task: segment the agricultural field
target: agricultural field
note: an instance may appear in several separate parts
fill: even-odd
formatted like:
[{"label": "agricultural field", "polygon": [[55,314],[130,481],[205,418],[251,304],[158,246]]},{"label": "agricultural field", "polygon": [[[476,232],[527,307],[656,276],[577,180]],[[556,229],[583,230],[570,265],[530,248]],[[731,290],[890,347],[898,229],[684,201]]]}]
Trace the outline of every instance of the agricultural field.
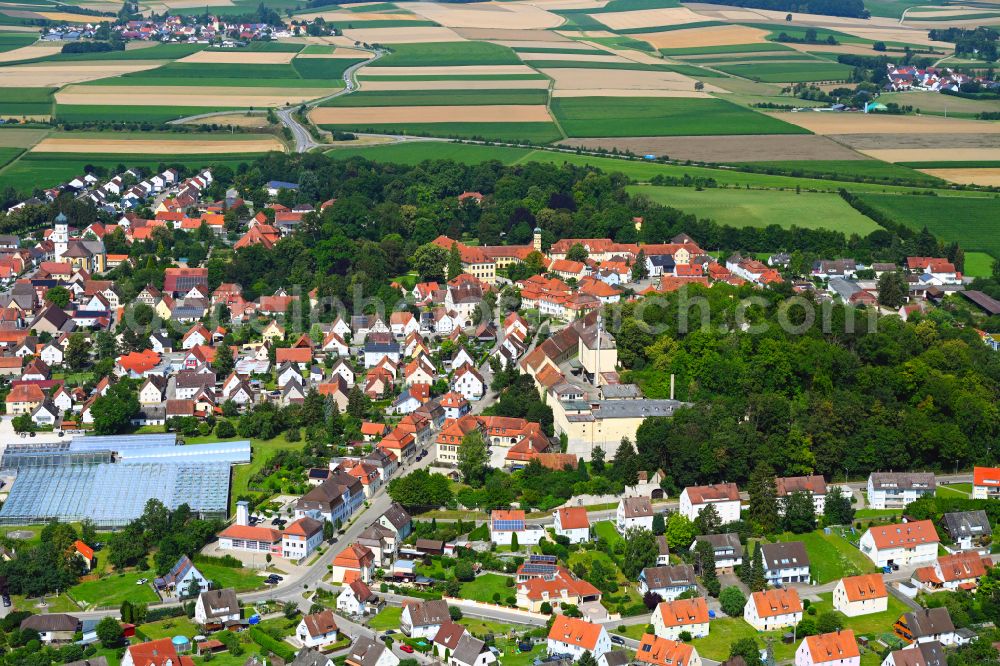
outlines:
[{"label": "agricultural field", "polygon": [[942,195],[933,197],[925,196],[903,196],[887,194],[866,194],[861,197],[863,201],[894,220],[919,231],[925,226],[935,235],[945,241],[957,241],[967,250],[984,252],[996,257],[1000,256],[1000,198],[961,198]]},{"label": "agricultural field", "polygon": [[438,141],[419,142],[413,141],[374,147],[357,147],[337,148],[327,151],[327,155],[339,159],[345,159],[358,156],[375,161],[405,164],[418,164],[426,160],[452,160],[468,164],[476,164],[491,160],[497,160],[505,164],[511,164],[521,160],[533,152],[529,149],[498,146],[486,146]]},{"label": "agricultural field", "polygon": [[804,132],[794,126],[718,99],[576,97],[553,99],[552,111],[569,137],[634,136],[639,135],[656,136],[740,134],[795,134]]},{"label": "agricultural field", "polygon": [[881,228],[875,222],[853,209],[838,194],[767,190],[707,189],[699,191],[692,187],[631,186],[629,192],[647,196],[653,201],[695,214],[700,218],[710,218],[721,224],[736,227],[765,227],[774,224],[787,228],[832,229],[848,235],[855,233],[863,236]]},{"label": "agricultural field", "polygon": [[388,55],[372,63],[370,67],[439,67],[493,65],[513,65],[521,62],[511,48],[485,42],[462,42],[449,43],[418,43],[393,45],[392,50]]},{"label": "agricultural field", "polygon": [[53,106],[53,98],[54,88],[34,87],[5,88],[0,98],[0,116],[8,117],[31,116],[47,116],[51,114]]}]

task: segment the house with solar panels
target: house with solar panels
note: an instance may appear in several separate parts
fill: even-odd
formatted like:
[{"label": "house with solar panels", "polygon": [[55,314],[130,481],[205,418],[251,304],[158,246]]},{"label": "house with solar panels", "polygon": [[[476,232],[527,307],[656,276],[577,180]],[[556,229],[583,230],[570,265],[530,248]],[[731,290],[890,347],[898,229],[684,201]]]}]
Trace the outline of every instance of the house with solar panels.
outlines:
[{"label": "house with solar panels", "polygon": [[40,524],[55,519],[65,522],[75,522],[90,519],[97,527],[122,527],[141,515],[148,500],[159,499],[170,511],[186,503],[193,513],[204,518],[223,518],[227,516],[232,465],[250,463],[250,441],[243,441],[179,446],[175,434],[159,435],[85,436],[62,442],[38,444],[9,443],[0,459],[0,471],[14,477],[7,500],[0,511],[0,525]]},{"label": "house with solar panels", "polygon": [[491,513],[490,524],[490,537],[492,542],[498,545],[511,545],[516,533],[518,545],[537,545],[546,532],[540,526],[526,525],[525,514],[524,510],[516,510],[495,510]]}]

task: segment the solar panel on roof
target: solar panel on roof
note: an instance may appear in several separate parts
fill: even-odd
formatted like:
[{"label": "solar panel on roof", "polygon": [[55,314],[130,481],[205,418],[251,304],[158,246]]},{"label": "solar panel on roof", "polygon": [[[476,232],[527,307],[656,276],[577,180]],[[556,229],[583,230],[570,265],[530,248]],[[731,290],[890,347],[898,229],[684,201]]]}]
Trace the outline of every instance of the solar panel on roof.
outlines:
[{"label": "solar panel on roof", "polygon": [[494,529],[502,531],[519,531],[524,529],[524,521],[518,520],[511,520],[500,519],[493,521]]},{"label": "solar panel on roof", "polygon": [[521,572],[527,574],[548,574],[553,573],[556,569],[556,565],[544,564],[524,564],[521,568]]},{"label": "solar panel on roof", "polygon": [[558,560],[557,556],[551,555],[533,554],[529,556],[529,563],[544,563],[555,564]]}]

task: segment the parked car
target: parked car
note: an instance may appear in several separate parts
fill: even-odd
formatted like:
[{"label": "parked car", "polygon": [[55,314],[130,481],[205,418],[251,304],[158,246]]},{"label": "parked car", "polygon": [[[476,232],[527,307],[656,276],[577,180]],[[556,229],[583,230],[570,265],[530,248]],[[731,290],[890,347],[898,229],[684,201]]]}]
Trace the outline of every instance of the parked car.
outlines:
[{"label": "parked car", "polygon": [[137,585],[144,585],[148,583],[148,579],[146,578],[139,578],[141,579],[137,580]]},{"label": "parked car", "polygon": [[409,654],[414,652],[414,648],[411,646],[407,644],[402,644],[400,647],[401,650]]},{"label": "parked car", "polygon": [[10,597],[7,595],[3,595],[2,600],[2,602],[4,607],[9,607],[12,605]]},{"label": "parked car", "polygon": [[610,638],[611,642],[619,645],[623,645],[625,644],[625,640],[621,636],[613,635]]}]

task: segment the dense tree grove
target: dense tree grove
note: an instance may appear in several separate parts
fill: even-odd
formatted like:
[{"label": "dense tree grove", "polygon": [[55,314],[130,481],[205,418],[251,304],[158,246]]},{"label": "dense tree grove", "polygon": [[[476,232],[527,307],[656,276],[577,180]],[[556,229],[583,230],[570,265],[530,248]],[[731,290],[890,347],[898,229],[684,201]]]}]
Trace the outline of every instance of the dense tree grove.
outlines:
[{"label": "dense tree grove", "polygon": [[[789,292],[780,288],[760,292],[717,285],[710,289],[695,288],[622,308],[617,341],[626,379],[640,383],[650,397],[667,397],[670,374],[676,377],[677,398],[695,403],[691,408],[679,410],[672,419],[647,419],[637,433],[638,454],[645,469],[666,469],[670,488],[724,480],[744,483],[759,462],[766,462],[779,475],[818,473],[829,479],[860,476],[886,467],[948,470],[997,461],[996,441],[1000,433],[1000,360],[971,329],[954,326],[946,314],[934,311],[925,318],[868,320],[861,311],[834,305],[825,308],[830,327],[823,332],[824,309],[804,296],[801,305],[815,309],[815,323],[795,333],[783,329],[802,323],[804,307],[784,309],[790,326],[778,326],[780,302]],[[739,324],[740,298],[754,295],[758,299],[742,313],[748,325],[769,324],[764,331],[742,331]],[[685,332],[682,314],[687,313],[690,332]],[[697,296],[705,307],[687,305]],[[701,327],[702,313],[711,326]]]}]

